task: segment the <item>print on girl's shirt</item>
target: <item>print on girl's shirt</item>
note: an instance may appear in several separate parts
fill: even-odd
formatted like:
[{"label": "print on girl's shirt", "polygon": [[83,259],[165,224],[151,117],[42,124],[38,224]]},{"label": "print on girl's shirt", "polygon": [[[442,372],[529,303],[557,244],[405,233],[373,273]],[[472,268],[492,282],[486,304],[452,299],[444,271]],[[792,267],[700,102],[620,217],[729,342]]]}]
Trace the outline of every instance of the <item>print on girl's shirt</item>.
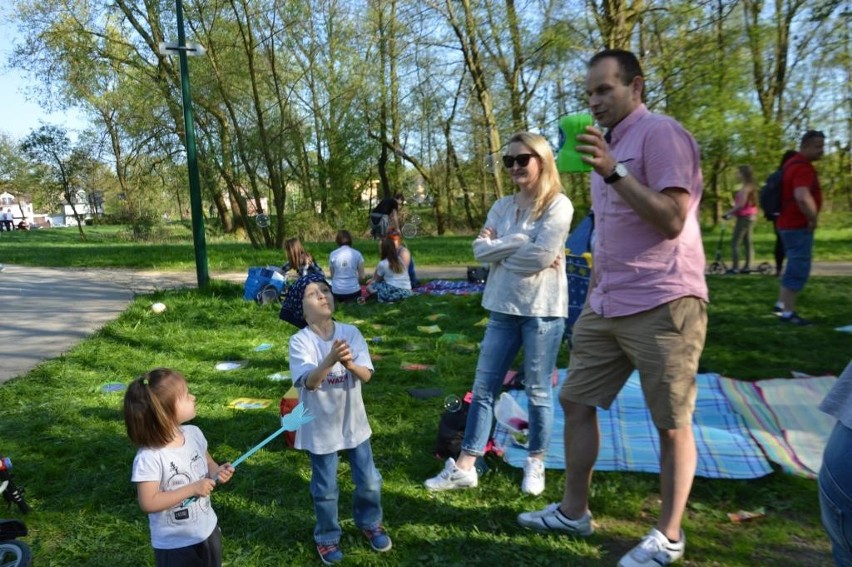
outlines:
[{"label": "print on girl's shirt", "polygon": [[[196,480],[203,478],[207,475],[206,458],[197,452],[190,458],[189,471],[182,471],[174,460],[169,463],[170,476],[165,483],[165,490],[174,490],[190,484]],[[171,525],[179,525],[196,519],[195,506],[199,506],[206,511],[210,506],[210,497],[202,497],[185,506],[183,503],[178,503],[173,509],[169,517]]]}]

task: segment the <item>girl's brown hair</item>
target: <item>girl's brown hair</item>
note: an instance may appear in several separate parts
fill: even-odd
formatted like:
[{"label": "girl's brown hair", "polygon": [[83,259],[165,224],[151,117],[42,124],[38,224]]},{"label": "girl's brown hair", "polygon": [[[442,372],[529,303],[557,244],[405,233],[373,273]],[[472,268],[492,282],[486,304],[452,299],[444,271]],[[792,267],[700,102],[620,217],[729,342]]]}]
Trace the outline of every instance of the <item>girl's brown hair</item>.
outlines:
[{"label": "girl's brown hair", "polygon": [[387,259],[391,270],[395,273],[403,273],[405,268],[399,258],[399,257],[395,241],[391,238],[383,238],[381,245],[381,259],[383,260]]},{"label": "girl's brown hair", "polygon": [[299,270],[300,267],[313,263],[313,258],[304,248],[299,238],[292,238],[285,241],[284,246],[291,269],[295,270]]},{"label": "girl's brown hair", "polygon": [[157,368],[137,378],[130,383],[124,397],[123,413],[128,436],[135,447],[160,448],[171,442],[179,425],[176,413],[176,402],[186,389],[186,380],[179,372],[166,368]]},{"label": "girl's brown hair", "polygon": [[351,246],[352,242],[352,237],[348,230],[339,230],[336,236],[336,242],[338,246],[345,246],[343,245]]}]

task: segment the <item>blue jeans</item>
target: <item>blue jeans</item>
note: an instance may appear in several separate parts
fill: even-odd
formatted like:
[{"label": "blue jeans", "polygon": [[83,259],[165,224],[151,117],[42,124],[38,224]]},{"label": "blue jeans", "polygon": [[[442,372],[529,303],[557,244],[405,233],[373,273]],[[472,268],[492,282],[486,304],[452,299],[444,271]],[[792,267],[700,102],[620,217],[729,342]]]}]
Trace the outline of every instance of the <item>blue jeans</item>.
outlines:
[{"label": "blue jeans", "polygon": [[823,463],[818,477],[820,506],[822,522],[831,540],[834,559],[837,567],[852,567],[852,469],[849,465],[849,456],[852,452],[852,431],[839,421],[831,433],[824,452]]},{"label": "blue jeans", "polygon": [[787,266],[782,277],[781,286],[799,293],[804,287],[810,274],[814,239],[814,231],[806,229],[797,229],[795,230],[779,230],[787,257]]},{"label": "blue jeans", "polygon": [[[314,537],[317,544],[326,545],[339,543],[341,530],[338,519],[338,505],[339,489],[337,480],[338,452],[322,455],[310,454],[312,473],[310,489],[314,504],[316,519]],[[356,447],[347,451],[355,487],[353,497],[353,516],[356,526],[361,529],[372,529],[380,525],[382,521],[381,493],[382,479],[374,464],[369,438]]]},{"label": "blue jeans", "polygon": [[553,421],[552,394],[552,383],[551,379],[563,333],[565,319],[561,317],[528,317],[492,312],[481,345],[472,392],[472,400],[469,408],[462,450],[472,455],[482,456],[489,437],[493,421],[493,406],[499,394],[506,374],[520,348],[524,348],[524,360],[523,365],[525,390],[528,398],[529,435],[529,454],[545,454],[550,441]]}]

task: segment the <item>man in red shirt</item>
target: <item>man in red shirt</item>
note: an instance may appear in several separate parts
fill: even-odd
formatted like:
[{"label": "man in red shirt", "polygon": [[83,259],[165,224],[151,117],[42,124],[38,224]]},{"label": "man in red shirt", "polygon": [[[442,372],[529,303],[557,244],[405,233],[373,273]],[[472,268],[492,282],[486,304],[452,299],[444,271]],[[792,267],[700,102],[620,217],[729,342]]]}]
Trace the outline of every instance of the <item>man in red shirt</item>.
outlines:
[{"label": "man in red shirt", "polygon": [[786,269],[781,279],[779,296],[775,311],[780,311],[781,322],[802,326],[812,324],[807,320],[802,318],[795,311],[795,301],[798,294],[804,287],[810,274],[814,234],[822,201],[822,195],[814,162],[822,158],[824,154],[825,136],[821,131],[810,130],[802,136],[798,153],[788,161],[783,171],[781,212],[776,222],[788,257]]}]

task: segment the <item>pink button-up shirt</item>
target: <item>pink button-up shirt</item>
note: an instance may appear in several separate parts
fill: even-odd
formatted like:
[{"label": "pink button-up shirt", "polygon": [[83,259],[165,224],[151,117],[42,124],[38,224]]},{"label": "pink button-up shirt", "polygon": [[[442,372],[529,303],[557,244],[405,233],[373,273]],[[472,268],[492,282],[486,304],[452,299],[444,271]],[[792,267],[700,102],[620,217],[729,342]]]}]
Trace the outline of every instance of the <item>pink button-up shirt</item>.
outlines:
[{"label": "pink button-up shirt", "polygon": [[705,259],[698,217],[698,211],[702,193],[702,179],[699,150],[694,139],[678,122],[669,117],[650,113],[644,105],[640,105],[611,130],[610,150],[616,159],[625,165],[630,174],[651,190],[659,192],[667,188],[682,188],[689,193],[689,205],[683,229],[679,236],[670,240],[645,221],[596,173],[591,176],[592,204],[595,215],[593,266],[596,285],[589,298],[591,308],[598,314],[605,317],[624,316],[646,311],[684,296],[695,296],[707,301],[708,293],[704,275]]}]

